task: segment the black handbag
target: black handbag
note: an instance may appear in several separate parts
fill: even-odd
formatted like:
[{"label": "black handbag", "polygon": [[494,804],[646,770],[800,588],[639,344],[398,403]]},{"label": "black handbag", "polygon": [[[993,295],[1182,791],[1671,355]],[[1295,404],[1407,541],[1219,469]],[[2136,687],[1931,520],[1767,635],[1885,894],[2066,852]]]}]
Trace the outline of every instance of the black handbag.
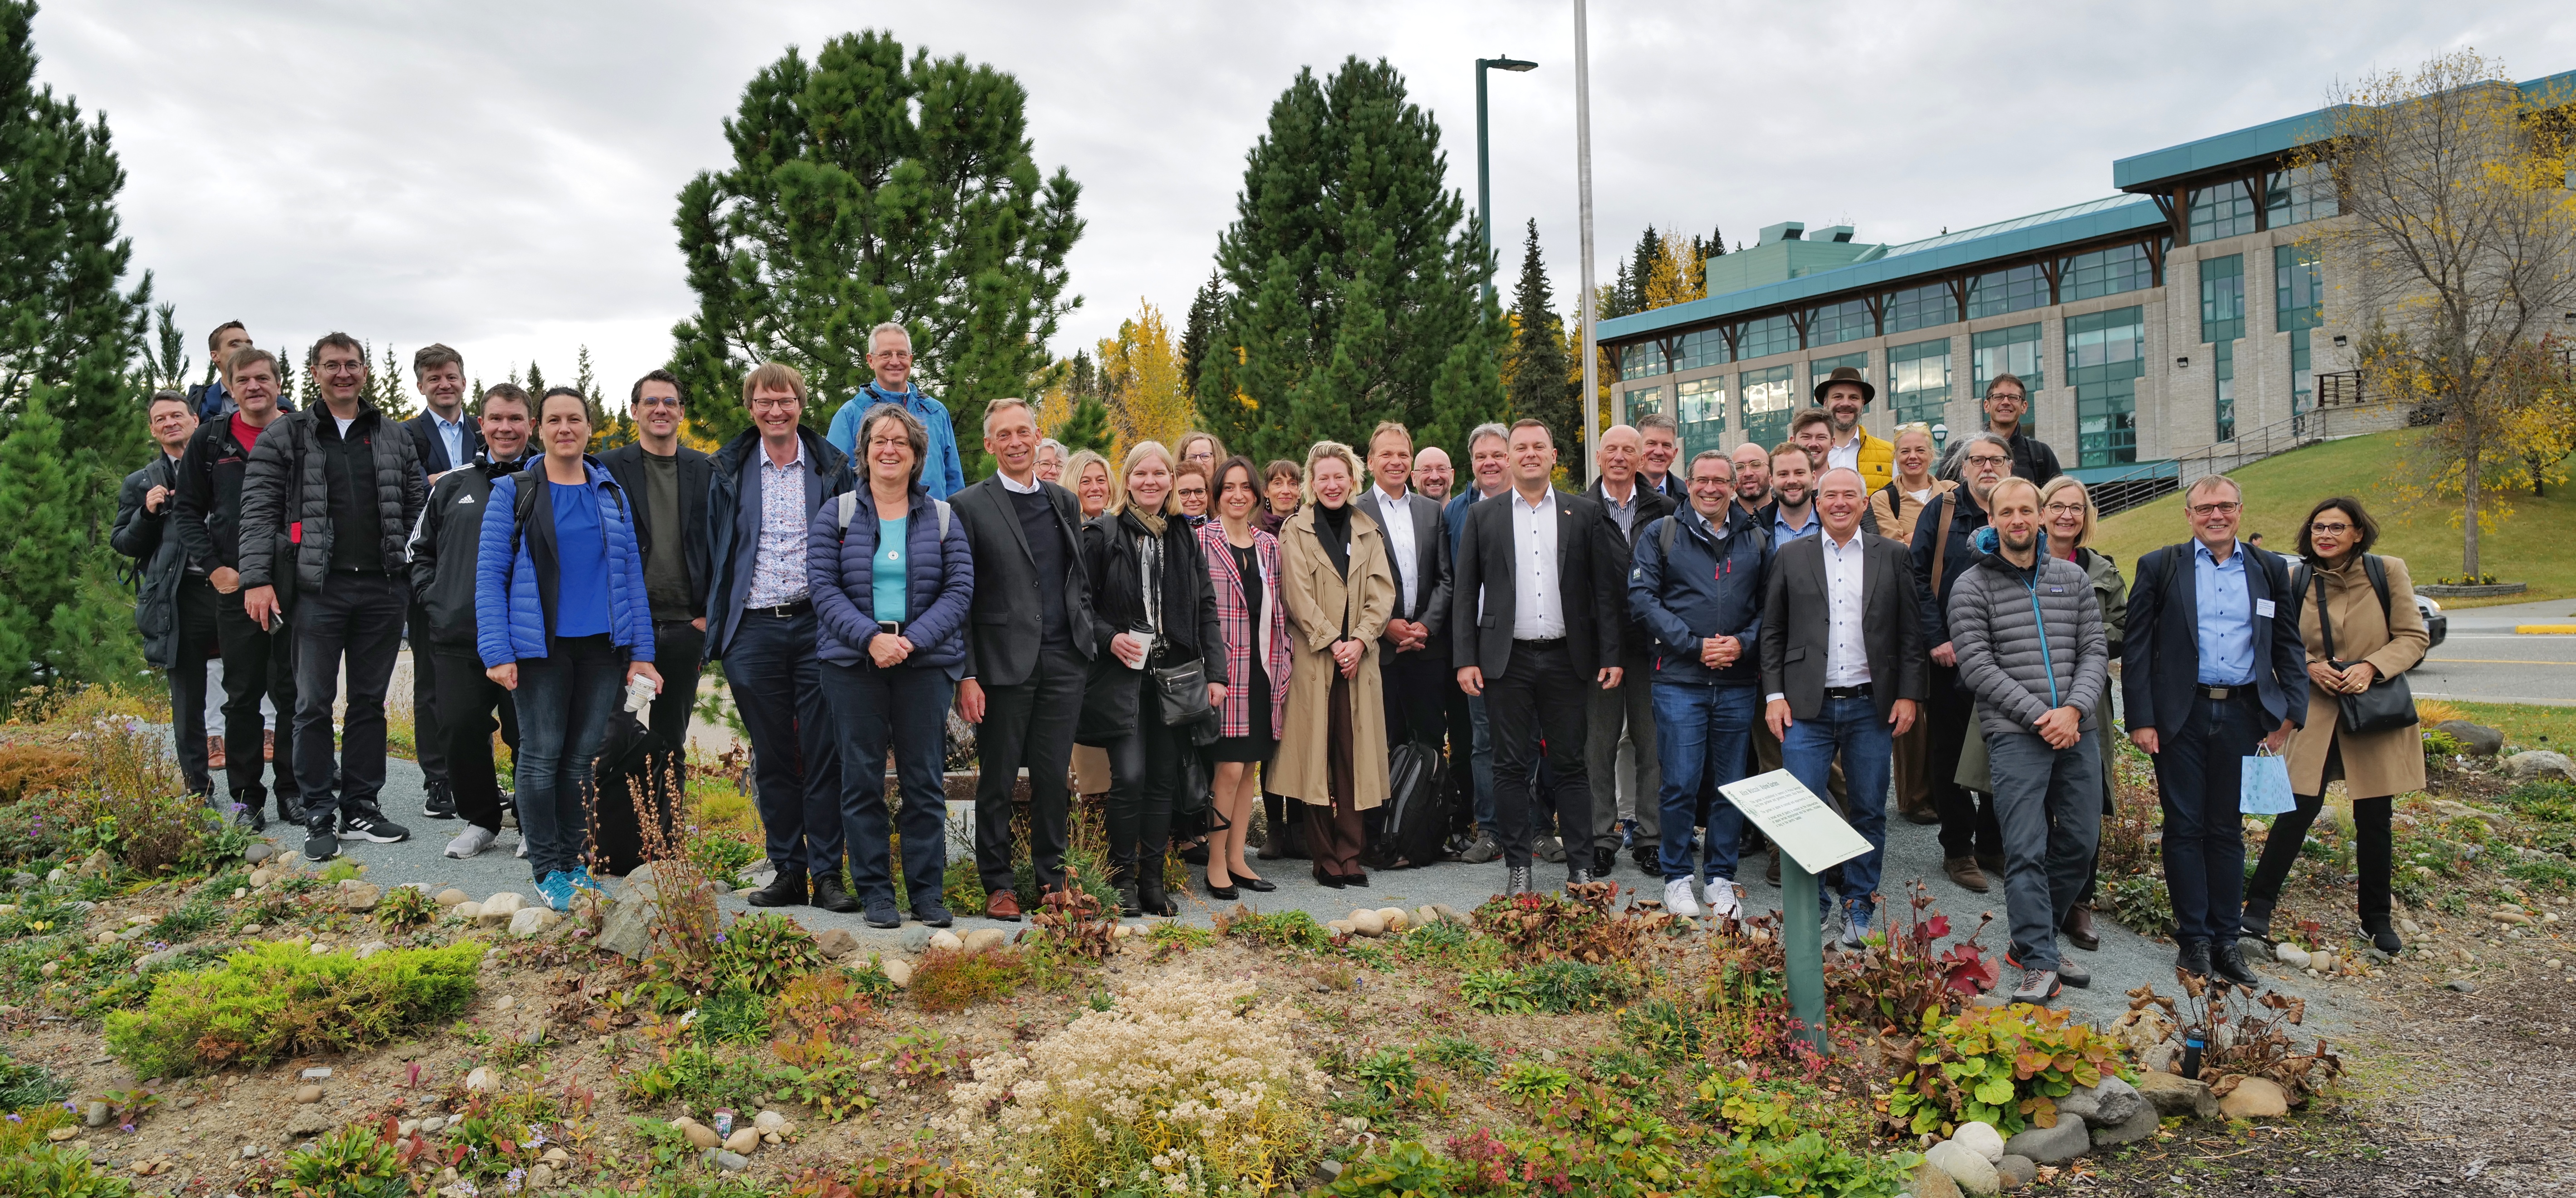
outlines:
[{"label": "black handbag", "polygon": [[[2354,734],[2366,734],[2399,730],[2420,722],[2408,683],[2402,673],[2395,676],[2376,676],[2363,693],[2338,695],[2342,730]],[[2337,658],[2322,576],[2311,572],[2311,587],[2319,616],[2326,655],[2336,670],[2346,669],[2351,664]],[[2365,570],[2375,585],[2381,581],[2369,567],[2377,564],[2365,558]],[[2384,589],[2382,594],[2384,619],[2388,610]]]},{"label": "black handbag", "polygon": [[1163,719],[1167,725],[1177,727],[1206,719],[1216,713],[1209,702],[1203,662],[1195,656],[1179,664],[1166,667],[1151,667],[1149,671],[1160,692]]}]

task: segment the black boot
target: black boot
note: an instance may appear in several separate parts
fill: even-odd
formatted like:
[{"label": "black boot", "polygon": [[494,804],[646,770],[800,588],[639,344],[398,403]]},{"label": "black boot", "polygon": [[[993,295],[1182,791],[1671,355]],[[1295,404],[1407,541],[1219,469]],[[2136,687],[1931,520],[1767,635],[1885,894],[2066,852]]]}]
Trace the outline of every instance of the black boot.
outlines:
[{"label": "black boot", "polygon": [[2175,965],[2178,970],[2196,976],[2207,977],[2212,971],[2212,956],[2210,947],[2206,942],[2187,940],[2181,942]]},{"label": "black boot", "polygon": [[266,825],[266,796],[262,788],[255,786],[231,792],[232,801],[238,809],[237,818],[255,832],[263,831]]},{"label": "black boot", "polygon": [[1140,888],[1136,868],[1132,861],[1121,863],[1113,858],[1110,864],[1110,882],[1117,896],[1120,914],[1124,917],[1136,917],[1142,913]]},{"label": "black boot", "polygon": [[1136,883],[1137,907],[1145,915],[1170,918],[1178,914],[1177,907],[1167,896],[1159,857],[1153,867],[1141,872]]},{"label": "black boot", "polygon": [[2238,943],[2231,941],[2211,946],[2212,971],[2215,976],[2227,982],[2252,989],[2261,986],[2263,980],[2252,971],[2243,959]]},{"label": "black boot", "polygon": [[2366,916],[2361,920],[2363,929],[2371,938],[2375,949],[2386,956],[2396,956],[2404,949],[2403,941],[2393,927],[2389,917],[2383,914],[2374,917]]},{"label": "black boot", "polygon": [[861,910],[861,903],[842,886],[838,870],[813,876],[811,905],[835,913],[852,913]]},{"label": "black boot", "polygon": [[778,907],[802,905],[808,901],[807,875],[802,868],[783,868],[778,870],[771,884],[748,895],[746,901],[754,907]]},{"label": "black boot", "polygon": [[2270,943],[2270,922],[2277,900],[2276,896],[2248,895],[2244,903],[2240,917],[2241,933]]}]

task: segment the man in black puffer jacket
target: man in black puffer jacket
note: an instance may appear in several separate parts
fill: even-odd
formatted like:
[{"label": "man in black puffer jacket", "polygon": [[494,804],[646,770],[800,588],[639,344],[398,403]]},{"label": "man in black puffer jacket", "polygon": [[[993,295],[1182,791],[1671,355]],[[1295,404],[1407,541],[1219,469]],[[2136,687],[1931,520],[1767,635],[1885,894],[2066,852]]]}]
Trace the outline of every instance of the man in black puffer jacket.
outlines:
[{"label": "man in black puffer jacket", "polygon": [[[315,344],[307,364],[323,403],[279,419],[252,450],[242,487],[241,561],[246,613],[264,628],[292,608],[296,662],[295,777],[305,803],[308,860],[326,860],[339,852],[334,826],[353,838],[389,844],[408,838],[407,829],[384,819],[377,800],[385,780],[385,699],[398,653],[409,594],[405,542],[425,503],[424,477],[413,440],[364,400],[369,370],[364,349],[353,337],[334,331]],[[332,715],[345,658],[350,687],[339,763],[333,762]]]},{"label": "man in black puffer jacket", "polygon": [[147,423],[157,449],[151,462],[123,479],[110,546],[136,561],[139,574],[136,618],[148,664],[166,672],[172,704],[172,730],[183,777],[192,791],[211,798],[210,749],[205,725],[207,660],[219,658],[214,595],[203,571],[188,561],[181,538],[169,531],[181,458],[198,425],[192,407],[182,393],[163,389],[147,400]]},{"label": "man in black puffer jacket", "polygon": [[409,577],[422,616],[412,624],[426,633],[413,647],[416,670],[421,654],[433,657],[434,703],[439,711],[455,813],[467,824],[444,850],[450,859],[469,859],[491,846],[501,829],[502,802],[489,742],[496,708],[505,742],[516,752],[520,740],[510,693],[487,676],[477,649],[477,565],[482,525],[495,480],[524,468],[524,453],[532,426],[532,400],[520,386],[503,382],[488,389],[482,397],[477,439],[482,448],[473,462],[441,474],[409,542]]}]

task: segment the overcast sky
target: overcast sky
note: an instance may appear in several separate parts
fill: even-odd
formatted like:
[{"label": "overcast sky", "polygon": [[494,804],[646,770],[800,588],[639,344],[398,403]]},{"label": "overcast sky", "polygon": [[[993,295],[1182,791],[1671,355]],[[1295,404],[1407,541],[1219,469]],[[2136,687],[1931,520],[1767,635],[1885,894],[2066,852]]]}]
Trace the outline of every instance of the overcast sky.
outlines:
[{"label": "overcast sky", "polygon": [[[671,323],[692,310],[670,221],[683,182],[728,160],[721,130],[749,76],[784,50],[867,27],[1014,73],[1027,88],[1036,162],[1079,180],[1087,230],[1071,254],[1072,289],[1084,299],[1052,346],[1069,356],[1151,300],[1178,324],[1232,214],[1245,152],[1300,66],[1327,72],[1348,55],[1389,58],[1440,125],[1453,185],[1474,201],[1474,57],[1507,55],[1539,61],[1537,72],[1491,76],[1494,209],[1507,288],[1525,219],[1536,218],[1562,307],[1572,307],[1578,268],[1571,2],[1377,3],[593,3],[463,0],[407,4],[208,0],[50,0],[36,22],[40,80],[108,118],[129,179],[120,209],[137,251],[203,361],[203,334],[221,319],[243,318],[261,345],[298,349],[331,327],[408,351],[436,339],[460,348],[472,374],[493,381],[532,358],[567,379],[576,345],[588,343],[611,392],[667,356]],[[2576,6],[2531,2],[1807,4],[1595,0],[1591,7],[1593,177],[1602,278],[1647,223],[1745,240],[1777,220],[1856,224],[1861,242],[1899,241],[2111,194],[2110,160],[2315,108],[2338,83],[2463,45],[2501,56],[2516,79],[2576,69]]]}]

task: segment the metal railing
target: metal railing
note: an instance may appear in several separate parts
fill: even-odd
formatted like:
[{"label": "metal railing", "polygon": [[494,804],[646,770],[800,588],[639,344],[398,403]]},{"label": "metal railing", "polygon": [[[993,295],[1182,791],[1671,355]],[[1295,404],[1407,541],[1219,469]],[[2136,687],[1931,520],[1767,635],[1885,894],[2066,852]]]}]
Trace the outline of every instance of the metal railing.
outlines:
[{"label": "metal railing", "polygon": [[[2137,507],[2213,474],[2222,474],[2293,449],[2339,437],[2380,431],[2403,424],[2404,417],[2376,398],[2364,398],[2361,371],[2317,375],[2319,406],[2250,430],[2239,430],[2233,438],[2160,462],[2143,464],[2133,470],[2089,485],[2087,489],[2102,517]],[[2337,380],[2334,403],[2327,403],[2329,379]]]}]

